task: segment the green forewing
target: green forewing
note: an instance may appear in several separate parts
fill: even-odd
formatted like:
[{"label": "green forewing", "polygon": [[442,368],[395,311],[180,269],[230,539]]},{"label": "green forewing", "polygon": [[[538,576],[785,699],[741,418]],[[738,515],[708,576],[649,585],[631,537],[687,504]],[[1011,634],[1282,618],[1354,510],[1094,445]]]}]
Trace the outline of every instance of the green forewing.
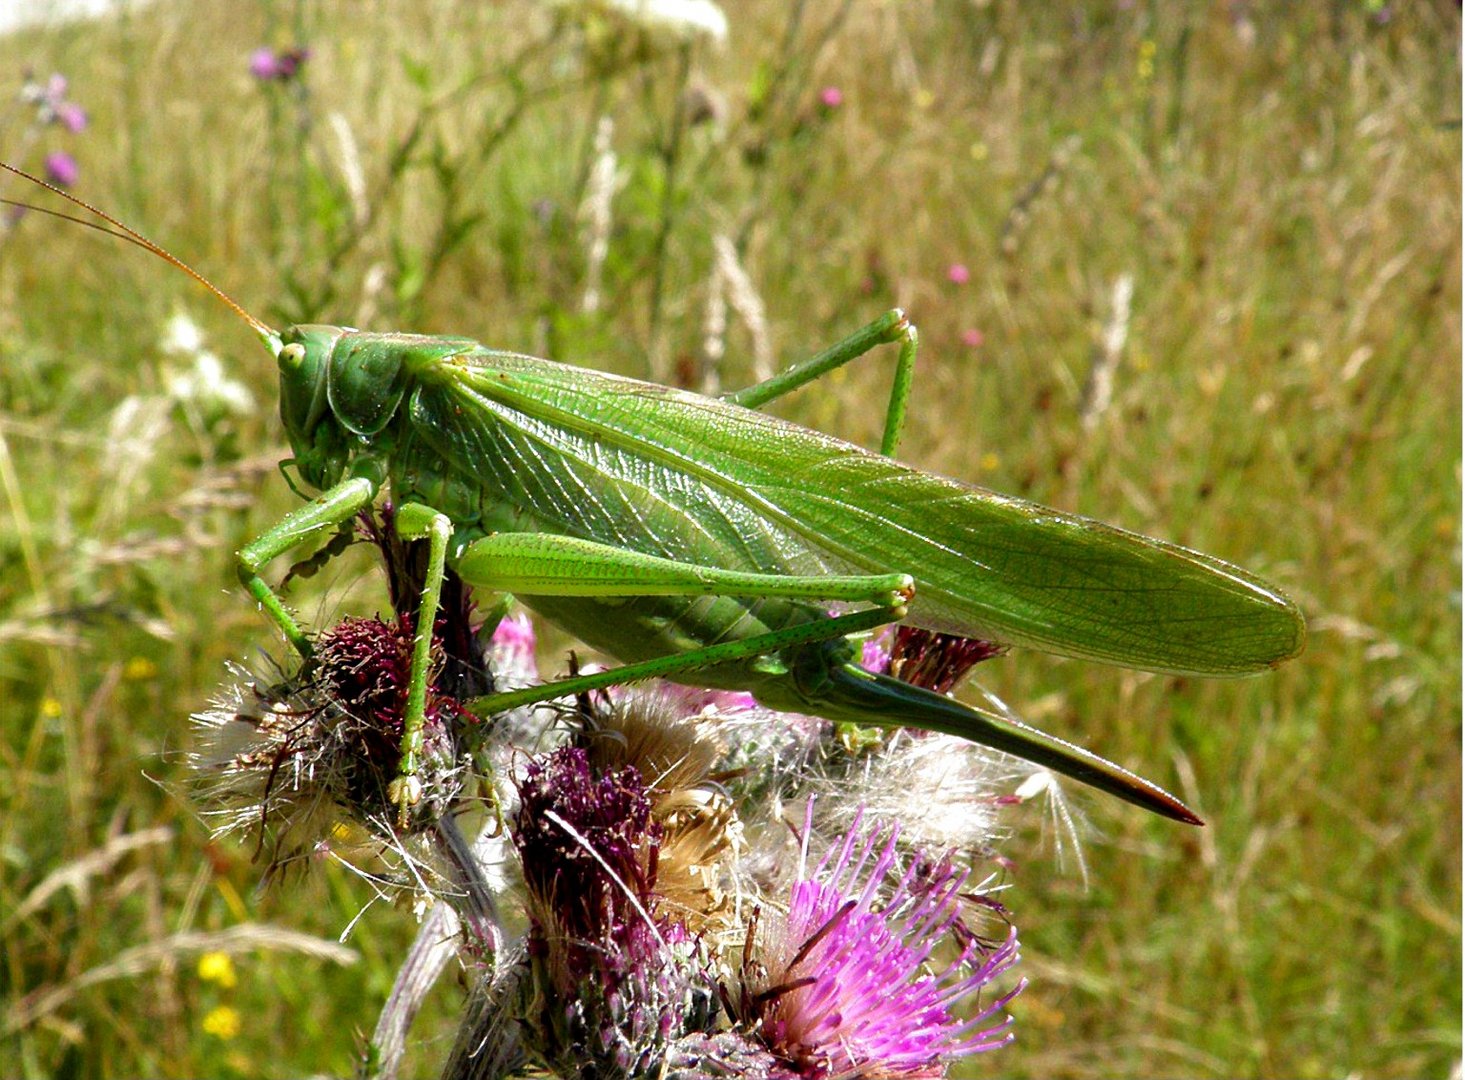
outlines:
[{"label": "green forewing", "polygon": [[918,470],[836,438],[711,398],[536,359],[483,350],[462,356],[427,374],[412,404],[424,436],[457,463],[523,460],[509,495],[517,505],[570,531],[649,553],[765,572],[812,573],[845,570],[911,573],[918,585],[907,622],[924,627],[1130,667],[1183,674],[1238,675],[1258,671],[1296,654],[1302,646],[1303,622],[1292,603],[1247,572],[1209,556]]}]

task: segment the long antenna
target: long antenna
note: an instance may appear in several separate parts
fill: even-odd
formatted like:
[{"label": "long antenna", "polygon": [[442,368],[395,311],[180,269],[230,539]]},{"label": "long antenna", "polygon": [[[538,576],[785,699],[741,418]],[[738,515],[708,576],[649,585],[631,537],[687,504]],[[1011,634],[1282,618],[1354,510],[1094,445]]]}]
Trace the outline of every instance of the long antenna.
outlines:
[{"label": "long antenna", "polygon": [[1,204],[21,206],[70,221],[128,241],[162,259],[200,283],[247,323],[266,343],[273,351],[278,351],[279,336],[273,329],[256,318],[199,272],[154,242],[107,213],[51,183],[0,160],[0,168],[46,189],[95,216],[114,228],[109,229],[94,222],[53,210],[7,199],[0,199]]}]

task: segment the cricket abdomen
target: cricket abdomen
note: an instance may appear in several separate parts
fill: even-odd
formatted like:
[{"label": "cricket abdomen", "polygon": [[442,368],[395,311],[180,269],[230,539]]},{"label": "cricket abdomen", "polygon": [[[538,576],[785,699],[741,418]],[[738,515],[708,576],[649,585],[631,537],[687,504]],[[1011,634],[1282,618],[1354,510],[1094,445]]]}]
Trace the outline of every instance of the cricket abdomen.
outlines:
[{"label": "cricket abdomen", "polygon": [[[747,600],[723,597],[643,597],[624,599],[592,599],[557,596],[520,596],[524,604],[595,649],[624,663],[635,663],[691,652],[705,647],[776,632],[828,617],[818,606],[800,601],[780,599]],[[752,693],[757,697],[792,679],[786,670],[791,650],[788,657],[773,650],[764,656],[725,662],[688,670],[668,677],[686,685]],[[821,646],[801,645],[794,649],[817,648]]]}]

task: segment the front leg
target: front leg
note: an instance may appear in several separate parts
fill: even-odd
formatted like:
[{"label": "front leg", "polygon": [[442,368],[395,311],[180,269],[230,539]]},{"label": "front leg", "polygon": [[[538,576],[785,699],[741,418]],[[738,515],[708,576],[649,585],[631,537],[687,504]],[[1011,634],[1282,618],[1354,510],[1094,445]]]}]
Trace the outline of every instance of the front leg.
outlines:
[{"label": "front leg", "polygon": [[407,503],[396,509],[395,528],[403,540],[426,539],[430,548],[421,599],[415,619],[407,698],[404,709],[398,776],[388,785],[388,798],[398,809],[399,827],[405,827],[410,810],[421,799],[422,785],[417,773],[423,745],[427,690],[431,672],[431,649],[445,571],[447,549],[453,530],[451,520],[444,514],[420,503]]},{"label": "front leg", "polygon": [[341,482],[302,507],[296,509],[237,553],[237,570],[240,581],[301,657],[307,661],[314,655],[309,640],[277,595],[263,579],[260,572],[272,559],[306,540],[317,532],[338,526],[372,504],[377,492],[377,484],[364,477],[354,477]]}]

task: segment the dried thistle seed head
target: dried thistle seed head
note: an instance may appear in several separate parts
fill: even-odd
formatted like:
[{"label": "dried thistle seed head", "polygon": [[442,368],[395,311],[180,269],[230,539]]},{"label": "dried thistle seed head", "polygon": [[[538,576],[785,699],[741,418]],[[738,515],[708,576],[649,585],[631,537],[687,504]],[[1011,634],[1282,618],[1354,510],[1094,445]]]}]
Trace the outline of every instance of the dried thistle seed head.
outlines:
[{"label": "dried thistle seed head", "polygon": [[843,834],[858,818],[901,823],[902,844],[941,849],[982,851],[1002,835],[1001,810],[1008,804],[1013,758],[956,736],[902,730],[889,737],[880,753],[826,761],[826,769],[806,773],[805,791],[816,795],[816,831],[826,836]]},{"label": "dried thistle seed head", "polygon": [[302,866],[318,845],[326,844],[342,815],[336,801],[317,777],[325,770],[326,738],[319,725],[319,711],[303,683],[290,680],[277,670],[270,677],[230,664],[234,681],[220,693],[208,710],[192,715],[197,737],[190,759],[196,774],[201,813],[218,835],[260,830],[260,851],[266,850],[271,872]]},{"label": "dried thistle seed head", "polygon": [[[215,808],[204,812],[218,821],[218,832],[244,831],[258,826],[273,838],[272,862],[293,858],[334,836],[337,821],[353,822],[381,835],[394,836],[397,808],[387,797],[387,787],[397,777],[412,637],[407,624],[390,625],[375,619],[346,619],[319,638],[316,661],[302,672],[264,680],[235,669],[244,679],[223,694],[214,707],[194,717],[202,742],[193,759]],[[414,830],[447,808],[460,791],[465,770],[456,753],[462,733],[477,721],[456,701],[429,690],[419,775],[425,795],[414,816]]]},{"label": "dried thistle seed head", "polygon": [[704,722],[696,707],[702,693],[662,682],[647,686],[627,687],[589,717],[582,739],[591,768],[603,772],[634,765],[650,792],[669,793],[707,785],[724,751],[714,727]]},{"label": "dried thistle seed head", "polygon": [[663,829],[657,890],[666,910],[688,926],[689,930],[717,939],[736,936],[734,918],[737,887],[729,884],[744,845],[743,828],[731,799],[718,792],[686,792],[670,806],[668,800],[657,800],[657,818]]},{"label": "dried thistle seed head", "polygon": [[582,737],[592,769],[605,773],[631,766],[645,779],[652,819],[661,831],[656,891],[669,912],[696,933],[727,933],[732,900],[726,889],[727,865],[736,861],[743,845],[742,828],[734,803],[718,782],[717,766],[725,751],[714,725],[700,710],[705,694],[667,683],[625,689],[591,718]]}]

